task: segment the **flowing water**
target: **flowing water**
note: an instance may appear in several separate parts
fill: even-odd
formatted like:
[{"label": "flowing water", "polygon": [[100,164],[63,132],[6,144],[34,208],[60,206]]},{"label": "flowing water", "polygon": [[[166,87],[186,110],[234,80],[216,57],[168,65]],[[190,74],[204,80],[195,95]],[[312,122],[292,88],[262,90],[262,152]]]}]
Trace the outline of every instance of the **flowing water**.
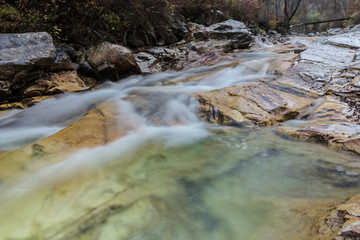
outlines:
[{"label": "flowing water", "polygon": [[[316,209],[343,198],[358,193],[360,176],[355,170],[360,169],[359,158],[353,155],[338,152],[323,145],[310,143],[282,136],[269,127],[257,130],[218,126],[200,121],[197,116],[197,103],[191,94],[259,80],[271,80],[273,76],[267,74],[270,61],[280,56],[273,54],[242,54],[236,67],[224,64],[211,67],[203,67],[179,73],[162,73],[126,79],[118,83],[108,83],[99,89],[84,93],[69,94],[46,100],[26,110],[17,110],[0,115],[0,202],[0,239],[55,239],[111,240],[115,239],[148,240],[222,239],[227,240],[258,239],[309,239],[308,231]],[[89,147],[69,152],[65,149],[53,155],[42,151],[43,138],[55,139],[52,143],[56,145],[56,138],[94,108],[100,109],[105,106],[115,108],[118,123],[125,129],[119,138],[96,147]],[[96,139],[97,129],[90,129]],[[67,141],[76,136],[66,135]]]}]

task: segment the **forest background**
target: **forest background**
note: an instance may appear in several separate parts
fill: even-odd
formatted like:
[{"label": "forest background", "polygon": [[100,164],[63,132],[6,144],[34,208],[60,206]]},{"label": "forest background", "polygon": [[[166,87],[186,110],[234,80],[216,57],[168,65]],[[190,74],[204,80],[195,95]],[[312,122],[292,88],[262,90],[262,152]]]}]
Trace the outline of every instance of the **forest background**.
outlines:
[{"label": "forest background", "polygon": [[290,24],[295,24],[341,18],[350,18],[349,20],[308,26],[307,31],[325,31],[329,28],[342,27],[347,25],[360,23],[360,0],[46,0],[0,0],[0,33],[12,33],[37,31],[48,31],[57,42],[63,42],[81,46],[90,46],[103,41],[108,41],[132,47],[140,47],[148,45],[161,45],[170,44],[182,39],[185,35],[184,22],[197,22],[207,25],[205,20],[210,14],[214,15],[218,9],[227,17],[244,22],[258,32],[274,29],[281,32],[288,32]]}]

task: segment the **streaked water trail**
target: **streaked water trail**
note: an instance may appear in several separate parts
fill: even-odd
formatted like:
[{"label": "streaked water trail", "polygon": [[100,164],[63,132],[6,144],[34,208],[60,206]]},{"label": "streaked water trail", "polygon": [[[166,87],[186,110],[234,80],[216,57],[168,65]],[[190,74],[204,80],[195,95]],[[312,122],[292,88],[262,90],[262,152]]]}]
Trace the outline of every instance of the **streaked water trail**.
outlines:
[{"label": "streaked water trail", "polygon": [[[272,78],[268,73],[270,61],[277,58],[276,54],[247,54],[236,60],[239,64],[226,63],[177,73],[163,73],[129,78],[116,83],[105,83],[102,88],[84,93],[69,94],[46,100],[26,110],[18,110],[0,115],[0,163],[10,170],[0,169],[0,219],[7,219],[0,222],[0,239],[102,240],[106,239],[143,240],[225,239],[229,240],[250,239],[290,239],[294,240],[307,239],[308,235],[303,223],[307,221],[306,214],[313,214],[314,208],[357,192],[359,188],[360,165],[354,160],[354,156],[341,153],[323,146],[282,137],[268,128],[258,130],[219,126],[200,121],[197,115],[197,102],[191,94],[256,81],[265,81]],[[123,132],[118,138],[95,147],[82,148],[75,152],[69,152],[66,143],[55,155],[46,143],[57,143],[57,137],[65,130],[78,127],[77,123],[80,118],[85,119],[95,109],[105,118],[95,128],[101,129],[107,120],[101,109],[110,106],[116,113],[115,118]],[[94,134],[103,133],[95,129],[82,129]],[[74,137],[70,135],[61,135],[61,142]],[[304,120],[294,120],[291,124],[304,124]],[[340,187],[339,182],[348,184],[346,188]],[[47,136],[50,141],[39,141]],[[350,171],[355,174],[343,174]]]}]

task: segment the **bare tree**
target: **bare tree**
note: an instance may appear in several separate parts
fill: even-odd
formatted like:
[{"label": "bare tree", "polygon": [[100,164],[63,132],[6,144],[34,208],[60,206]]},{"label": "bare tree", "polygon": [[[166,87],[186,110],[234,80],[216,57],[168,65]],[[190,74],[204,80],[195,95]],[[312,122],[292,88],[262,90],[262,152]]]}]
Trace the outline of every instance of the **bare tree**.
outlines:
[{"label": "bare tree", "polygon": [[284,0],[284,10],[283,8],[284,17],[283,21],[278,24],[277,29],[281,32],[285,33],[289,32],[290,28],[290,23],[296,13],[299,8],[300,4],[302,0]]}]

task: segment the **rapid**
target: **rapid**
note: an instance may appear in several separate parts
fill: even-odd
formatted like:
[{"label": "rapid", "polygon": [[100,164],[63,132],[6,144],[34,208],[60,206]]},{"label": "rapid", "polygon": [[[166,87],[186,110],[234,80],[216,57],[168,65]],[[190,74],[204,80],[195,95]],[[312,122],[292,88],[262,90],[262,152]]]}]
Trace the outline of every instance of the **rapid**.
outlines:
[{"label": "rapid", "polygon": [[[241,128],[212,124],[199,119],[197,112],[198,101],[192,96],[196,93],[258,81],[270,81],[275,77],[269,69],[271,61],[278,59],[281,54],[269,53],[242,53],[235,61],[178,72],[167,72],[127,78],[116,83],[108,82],[93,90],[81,93],[70,93],[45,100],[27,109],[10,111],[0,115],[0,240],[58,239],[105,240],[119,239],[134,240],[147,239],[165,240],[206,239],[210,240],[275,239],[309,239],[312,219],[318,209],[343,198],[358,193],[359,185],[357,176],[348,166],[355,163],[357,156],[334,150],[322,145],[283,136],[270,127],[260,128]],[[57,135],[67,133],[61,141],[69,141],[82,131],[72,131],[92,110],[109,108],[114,112],[116,127],[106,130],[114,137],[101,144],[75,146],[71,151],[64,147],[52,153],[46,143],[57,144]],[[98,136],[101,124],[94,128],[86,129],[95,140]]]}]

